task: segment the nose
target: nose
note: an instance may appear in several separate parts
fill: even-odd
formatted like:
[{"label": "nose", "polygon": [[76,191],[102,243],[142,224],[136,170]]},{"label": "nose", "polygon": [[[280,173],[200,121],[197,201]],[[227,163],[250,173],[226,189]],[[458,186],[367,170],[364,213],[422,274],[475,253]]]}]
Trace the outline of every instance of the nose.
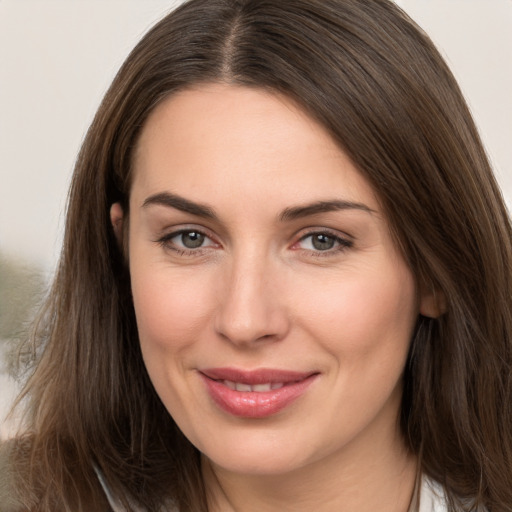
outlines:
[{"label": "nose", "polygon": [[253,346],[256,342],[260,344],[264,341],[279,341],[285,336],[289,328],[289,320],[284,301],[285,292],[282,281],[279,277],[279,270],[266,261],[264,256],[251,258],[240,259],[232,264],[230,268],[226,270],[224,281],[219,294],[218,308],[215,320],[215,329],[220,336],[239,346]]}]

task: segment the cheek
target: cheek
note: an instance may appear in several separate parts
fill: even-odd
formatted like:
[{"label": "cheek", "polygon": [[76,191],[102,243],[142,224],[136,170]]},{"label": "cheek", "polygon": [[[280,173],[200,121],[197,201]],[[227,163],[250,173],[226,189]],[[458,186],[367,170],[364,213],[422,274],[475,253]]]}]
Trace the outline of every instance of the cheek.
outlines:
[{"label": "cheek", "polygon": [[398,268],[381,270],[377,272],[347,273],[340,280],[334,280],[308,295],[302,303],[301,309],[310,313],[301,316],[307,320],[309,330],[317,333],[315,337],[324,340],[324,344],[331,353],[345,352],[343,356],[356,358],[379,352],[381,356],[392,353],[399,349],[402,353],[407,351],[418,313],[418,307],[414,280],[408,269]]},{"label": "cheek", "polygon": [[209,313],[213,304],[214,296],[211,292],[212,286],[208,286],[205,282],[205,277],[192,273],[182,272],[177,275],[165,267],[138,271],[138,267],[135,264],[132,268],[132,289],[134,305],[141,344],[144,350],[148,348],[164,351],[176,351],[186,347],[208,321]]},{"label": "cheek", "polygon": [[194,354],[199,340],[203,338],[206,331],[214,298],[211,292],[212,286],[204,286],[205,277],[191,272],[173,272],[171,267],[165,264],[152,266],[147,264],[139,268],[132,259],[131,264],[132,288],[133,298],[141,349],[144,362],[150,378],[157,393],[170,413],[177,419],[187,410],[187,404],[191,399],[187,385],[189,373],[194,361]]}]

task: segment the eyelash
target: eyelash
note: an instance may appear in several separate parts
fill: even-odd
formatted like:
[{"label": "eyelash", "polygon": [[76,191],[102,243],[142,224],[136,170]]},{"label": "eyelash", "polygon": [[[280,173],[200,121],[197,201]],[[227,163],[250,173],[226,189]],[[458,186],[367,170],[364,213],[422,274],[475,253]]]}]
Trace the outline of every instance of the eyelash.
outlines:
[{"label": "eyelash", "polygon": [[[165,249],[171,250],[179,256],[198,256],[202,254],[207,247],[218,245],[218,244],[214,242],[212,237],[207,234],[203,230],[191,228],[185,228],[164,235],[155,241],[158,243]],[[194,249],[176,246],[171,240],[187,233],[194,233],[201,236],[211,241],[212,245],[200,246]]]},{"label": "eyelash", "polygon": [[291,247],[293,247],[309,238],[316,236],[325,236],[332,240],[336,245],[332,248],[324,250],[318,250],[304,249],[298,248],[294,250],[305,251],[314,257],[329,257],[334,256],[353,247],[353,242],[346,238],[341,237],[336,233],[324,228],[325,229],[318,229],[312,230],[300,237],[300,239]]},{"label": "eyelash", "polygon": [[[163,248],[171,250],[179,256],[201,256],[206,248],[214,246],[220,246],[212,239],[214,238],[200,229],[186,228],[166,234],[155,241],[160,244]],[[353,242],[345,238],[341,237],[337,234],[324,228],[310,231],[299,238],[299,240],[292,245],[292,249],[305,252],[315,257],[326,257],[333,256],[337,254],[353,247]],[[194,233],[201,236],[211,241],[211,244],[204,246],[202,245],[196,248],[183,248],[175,245],[171,240],[182,235],[188,233]],[[316,236],[324,236],[332,240],[335,246],[324,250],[304,249],[299,247],[294,249],[299,243],[303,242],[309,238]]]}]

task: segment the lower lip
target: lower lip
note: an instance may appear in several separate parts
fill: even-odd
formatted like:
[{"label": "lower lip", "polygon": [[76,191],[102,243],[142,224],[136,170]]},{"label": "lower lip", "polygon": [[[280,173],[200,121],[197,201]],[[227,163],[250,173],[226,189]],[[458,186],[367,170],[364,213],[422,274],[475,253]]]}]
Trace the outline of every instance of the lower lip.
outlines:
[{"label": "lower lip", "polygon": [[227,386],[222,382],[214,380],[201,374],[210,395],[214,402],[222,409],[231,415],[243,418],[266,418],[279,412],[303,395],[318,375],[316,374],[312,375],[300,381],[286,384],[281,388],[264,392],[246,392],[233,390]]}]

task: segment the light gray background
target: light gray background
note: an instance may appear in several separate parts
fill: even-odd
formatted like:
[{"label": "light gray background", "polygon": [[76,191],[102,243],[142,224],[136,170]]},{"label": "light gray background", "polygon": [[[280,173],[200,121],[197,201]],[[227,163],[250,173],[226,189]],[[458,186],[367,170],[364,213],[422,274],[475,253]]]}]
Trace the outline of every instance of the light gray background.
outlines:
[{"label": "light gray background", "polygon": [[[16,261],[37,267],[50,276],[58,257],[67,189],[74,161],[82,139],[103,94],[126,55],[147,29],[181,0],[0,0],[0,251]],[[441,50],[462,86],[473,112],[507,200],[512,201],[512,0],[396,0],[424,28]],[[0,420],[12,396],[12,384],[0,373]]]}]

